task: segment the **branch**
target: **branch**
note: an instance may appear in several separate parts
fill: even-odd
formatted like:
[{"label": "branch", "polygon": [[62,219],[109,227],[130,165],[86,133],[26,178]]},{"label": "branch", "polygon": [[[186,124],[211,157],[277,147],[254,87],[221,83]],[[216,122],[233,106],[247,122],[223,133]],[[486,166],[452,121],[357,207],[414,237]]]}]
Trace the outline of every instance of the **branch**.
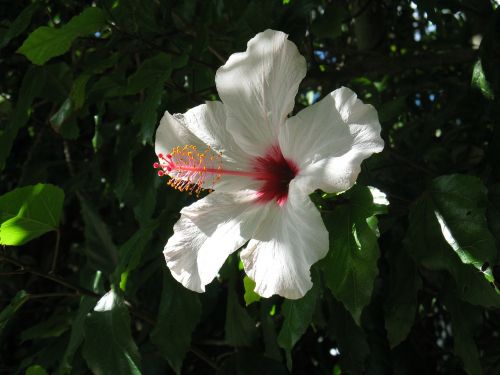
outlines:
[{"label": "branch", "polygon": [[[75,297],[83,295],[98,298],[103,296],[85,288],[73,284],[56,275],[46,273],[25,265],[22,263],[10,257],[0,253],[0,261],[4,261],[20,268],[19,270],[12,272],[0,274],[2,276],[27,273],[38,276],[74,290],[76,293],[59,292],[53,293],[49,293],[33,294],[29,295],[29,299],[37,299],[53,297]],[[137,318],[154,326],[156,325],[156,320],[143,311],[135,307],[129,302],[125,300],[125,304],[129,309],[131,314]],[[214,361],[199,349],[191,346],[189,350],[202,361],[214,369],[218,369],[218,367]]]}]

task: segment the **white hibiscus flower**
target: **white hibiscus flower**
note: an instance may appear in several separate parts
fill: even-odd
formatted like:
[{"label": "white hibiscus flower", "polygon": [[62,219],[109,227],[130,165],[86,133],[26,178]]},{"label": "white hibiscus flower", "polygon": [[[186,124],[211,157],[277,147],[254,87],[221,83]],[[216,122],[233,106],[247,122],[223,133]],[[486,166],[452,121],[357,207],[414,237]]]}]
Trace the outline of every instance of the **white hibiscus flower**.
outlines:
[{"label": "white hibiscus flower", "polygon": [[312,286],[309,267],[328,253],[328,234],[320,215],[308,195],[318,188],[328,192],[340,192],[350,188],[359,174],[361,162],[372,154],[381,151],[384,143],[380,136],[381,129],[375,109],[370,105],[363,104],[351,90],[342,87],[290,118],[299,84],[306,74],[306,62],[293,43],[287,40],[287,35],[278,31],[268,30],[258,34],[248,42],[246,52],[233,54],[216,73],[216,86],[222,102],[208,102],[181,114],[165,113],[156,134],[155,149],[160,162],[155,163],[160,175],[170,175],[169,185],[179,189],[197,193],[203,188],[214,191],[181,211],[181,217],[174,227],[174,233],[165,246],[164,255],[172,276],[189,289],[200,292],[214,279],[227,257],[248,242],[240,254],[246,274],[256,282],[255,292],[266,298],[274,294],[293,299],[301,298]]}]

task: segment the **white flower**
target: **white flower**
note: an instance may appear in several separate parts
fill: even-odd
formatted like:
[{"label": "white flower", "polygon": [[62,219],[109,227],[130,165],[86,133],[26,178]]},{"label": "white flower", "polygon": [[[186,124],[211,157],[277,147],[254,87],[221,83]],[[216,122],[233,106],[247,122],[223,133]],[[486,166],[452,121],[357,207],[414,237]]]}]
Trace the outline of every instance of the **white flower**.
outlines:
[{"label": "white flower", "polygon": [[283,32],[268,30],[258,34],[248,42],[246,52],[233,54],[216,73],[216,86],[222,102],[208,102],[181,114],[165,113],[156,134],[155,148],[160,163],[155,163],[160,175],[165,174],[171,177],[169,184],[179,189],[197,193],[202,188],[215,190],[204,198],[181,210],[181,217],[174,227],[174,233],[165,246],[164,256],[173,276],[187,288],[200,292],[212,281],[228,256],[249,241],[240,254],[246,274],[256,282],[255,291],[265,298],[275,294],[294,299],[302,297],[312,286],[309,267],[328,253],[328,234],[320,215],[308,195],[318,188],[328,192],[340,192],[350,188],[359,174],[361,161],[384,148],[377,113],[373,107],[362,103],[352,91],[346,88],[337,89],[315,104],[290,117],[298,87],[306,72],[306,61]]}]

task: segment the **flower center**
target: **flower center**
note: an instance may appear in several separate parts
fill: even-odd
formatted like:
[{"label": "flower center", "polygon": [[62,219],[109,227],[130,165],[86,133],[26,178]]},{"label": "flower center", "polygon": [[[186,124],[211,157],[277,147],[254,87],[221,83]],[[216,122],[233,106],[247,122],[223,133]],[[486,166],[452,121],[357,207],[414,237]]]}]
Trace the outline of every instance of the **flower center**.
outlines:
[{"label": "flower center", "polygon": [[258,157],[253,160],[251,171],[230,170],[222,168],[222,154],[216,152],[208,146],[202,153],[194,145],[176,146],[169,155],[158,154],[158,161],[153,164],[154,169],[158,169],[158,176],[168,175],[170,179],[167,184],[176,189],[199,195],[203,189],[212,189],[223,175],[232,175],[251,178],[263,182],[258,191],[257,202],[268,202],[274,200],[281,206],[285,203],[288,195],[289,182],[296,176],[299,170],[294,162],[284,157],[279,147],[274,145],[263,157]]},{"label": "flower center", "polygon": [[264,181],[258,192],[259,197],[258,200],[264,202],[275,200],[280,206],[284,205],[288,196],[289,184],[292,179],[298,174],[299,170],[298,166],[292,160],[286,159],[283,155],[279,146],[273,146],[268,151],[264,157],[257,157],[254,161],[253,167],[256,173],[256,180]]}]

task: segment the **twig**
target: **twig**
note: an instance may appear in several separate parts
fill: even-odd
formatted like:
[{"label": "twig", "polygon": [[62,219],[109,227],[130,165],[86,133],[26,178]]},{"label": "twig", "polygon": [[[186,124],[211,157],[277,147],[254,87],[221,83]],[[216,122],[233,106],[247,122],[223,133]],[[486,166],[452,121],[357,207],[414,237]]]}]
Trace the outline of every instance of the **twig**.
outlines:
[{"label": "twig", "polygon": [[81,297],[81,294],[77,293],[69,293],[61,292],[59,293],[47,293],[33,294],[29,294],[28,292],[28,299],[40,299],[44,298],[71,297]]},{"label": "twig", "polygon": [[48,274],[37,270],[25,265],[18,261],[2,254],[0,254],[0,259],[16,266],[20,268],[17,272],[29,273],[52,281],[75,291],[79,294],[93,297],[100,298],[101,296],[99,294],[87,289],[70,283],[58,276],[52,274]]},{"label": "twig", "polygon": [[189,351],[193,353],[196,356],[207,364],[214,369],[217,370],[219,369],[216,363],[203,352],[200,350],[194,347],[190,347]]},{"label": "twig", "polygon": [[[20,268],[15,274],[24,273],[29,273],[52,281],[68,288],[73,289],[76,293],[61,292],[53,293],[46,293],[31,295],[29,297],[30,299],[34,299],[56,297],[75,297],[84,295],[97,298],[101,298],[101,295],[85,288],[72,284],[57,276],[52,274],[48,274],[29,267],[18,261],[5,255],[0,253],[0,261],[5,261]],[[129,302],[125,300],[125,304],[129,309],[131,314],[137,318],[154,326],[156,325],[156,320],[143,311],[140,310],[135,307]],[[200,350],[192,346],[189,350],[201,360],[214,369],[218,369],[218,366],[205,354]]]}]

